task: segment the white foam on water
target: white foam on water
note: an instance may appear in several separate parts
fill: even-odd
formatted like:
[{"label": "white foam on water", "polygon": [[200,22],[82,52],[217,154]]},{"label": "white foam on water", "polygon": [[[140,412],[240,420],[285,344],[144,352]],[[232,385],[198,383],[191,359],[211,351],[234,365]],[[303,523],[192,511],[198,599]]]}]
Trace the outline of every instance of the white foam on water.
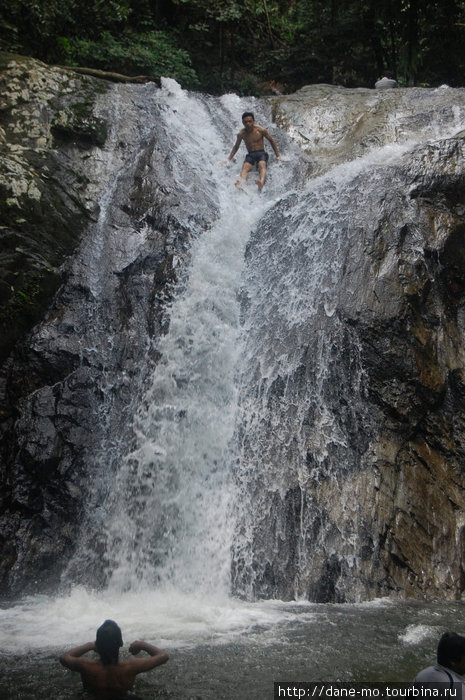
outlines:
[{"label": "white foam on water", "polygon": [[423,624],[411,624],[401,633],[399,635],[399,641],[407,645],[417,645],[429,638],[436,639],[437,635],[437,628],[435,627]]},{"label": "white foam on water", "polygon": [[28,597],[8,608],[0,609],[0,647],[3,653],[23,653],[26,649],[64,648],[95,639],[96,628],[106,619],[114,619],[122,628],[125,645],[137,638],[142,638],[168,648],[194,647],[204,643],[223,644],[257,630],[267,630],[280,624],[297,619],[310,621],[316,617],[313,605],[266,601],[259,603],[248,603],[223,595],[209,597],[186,595],[172,589],[128,593],[91,592],[82,587],[75,587],[68,595],[59,597],[39,596]]}]

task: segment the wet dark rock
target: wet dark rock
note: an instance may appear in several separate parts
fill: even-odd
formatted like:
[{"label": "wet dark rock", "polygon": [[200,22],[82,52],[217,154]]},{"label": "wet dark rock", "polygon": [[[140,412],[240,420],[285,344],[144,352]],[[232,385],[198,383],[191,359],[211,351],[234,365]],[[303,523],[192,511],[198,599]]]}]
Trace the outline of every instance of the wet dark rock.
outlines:
[{"label": "wet dark rock", "polygon": [[[307,151],[319,176],[299,202],[292,193],[275,206],[253,235],[247,249],[248,272],[242,319],[250,338],[245,377],[261,376],[261,387],[244,382],[242,444],[238,478],[251,495],[241,507],[241,524],[234,547],[233,583],[238,594],[251,598],[271,596],[290,598],[296,595],[323,602],[341,602],[393,594],[418,597],[461,598],[464,590],[463,514],[465,509],[464,399],[464,238],[465,141],[463,132],[454,133],[456,105],[464,106],[465,92],[407,90],[379,99],[373,91],[310,86],[295,95],[273,99],[275,117]],[[366,173],[324,175],[353,156],[363,157],[373,145],[385,146],[396,131],[414,139],[420,124],[431,134],[432,142],[408,148],[398,162],[373,164]],[[289,497],[289,493],[300,493],[300,510]],[[255,363],[268,368],[264,378]]]},{"label": "wet dark rock", "polygon": [[[130,101],[131,86],[116,88],[105,82],[18,56],[2,55],[0,65],[4,105],[0,114],[1,210],[0,297],[2,301],[0,347],[1,368],[0,473],[1,512],[0,521],[0,594],[8,595],[58,589],[62,572],[71,558],[90,497],[97,506],[103,497],[91,480],[97,468],[113,472],[120,449],[116,443],[130,443],[132,406],[143,377],[157,357],[151,341],[167,327],[164,311],[176,278],[173,259],[180,272],[188,255],[188,229],[172,212],[178,204],[170,181],[169,164],[154,138],[147,138],[150,119],[126,113],[128,109],[141,110]],[[113,190],[117,205],[107,212],[105,193]],[[103,233],[98,219],[109,216]],[[115,153],[114,164],[107,169],[106,162]],[[130,247],[125,246],[126,237],[135,237]],[[101,570],[93,579],[103,581]]]},{"label": "wet dark rock", "polygon": [[[99,82],[54,68],[21,56],[0,54],[0,84],[3,100],[0,116],[0,198],[2,203],[0,217],[0,294],[2,301],[0,320],[0,359],[5,359],[15,342],[42,317],[61,281],[60,265],[75,249],[94,212],[86,198],[85,190],[88,183],[83,161],[75,144],[83,142],[104,142],[105,120],[92,121],[91,114],[96,95],[104,91]],[[59,123],[67,132],[69,145],[57,151],[54,135]],[[99,139],[95,134],[98,122]]]}]

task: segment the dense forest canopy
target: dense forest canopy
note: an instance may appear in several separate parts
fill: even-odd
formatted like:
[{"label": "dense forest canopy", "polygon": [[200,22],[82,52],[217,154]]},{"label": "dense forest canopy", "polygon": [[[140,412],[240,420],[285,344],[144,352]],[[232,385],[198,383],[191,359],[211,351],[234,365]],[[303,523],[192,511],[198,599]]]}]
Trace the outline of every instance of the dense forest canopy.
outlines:
[{"label": "dense forest canopy", "polygon": [[177,79],[184,87],[218,93],[233,90],[241,94],[258,94],[276,90],[290,92],[305,84],[324,82],[353,87],[371,87],[387,67],[394,72],[400,85],[464,85],[465,0],[10,0],[0,8],[1,49],[32,56],[53,63],[89,67],[129,74],[144,74],[156,79],[163,75]]}]

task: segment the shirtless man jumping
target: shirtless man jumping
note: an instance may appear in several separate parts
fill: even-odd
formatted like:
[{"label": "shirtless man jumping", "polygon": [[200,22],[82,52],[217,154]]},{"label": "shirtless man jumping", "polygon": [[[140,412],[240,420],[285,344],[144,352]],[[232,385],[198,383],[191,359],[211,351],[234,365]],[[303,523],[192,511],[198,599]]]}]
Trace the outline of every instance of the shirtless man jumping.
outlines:
[{"label": "shirtless man jumping", "polygon": [[[126,661],[119,661],[119,650],[123,643],[121,631],[118,625],[112,620],[106,620],[97,631],[95,642],[89,642],[70,650],[59,657],[61,664],[69,669],[80,673],[84,690],[89,692],[99,700],[120,700],[133,698],[137,700],[134,696],[128,695],[134,684],[137,674],[147,671],[167,662],[169,658],[165,652],[146,642],[140,641],[134,641],[129,648],[129,652],[134,655],[143,650],[149,655],[139,659],[133,658]],[[96,651],[100,658],[94,659],[83,657],[88,651]]]},{"label": "shirtless man jumping", "polygon": [[239,178],[234,185],[239,186],[246,181],[249,173],[253,166],[258,164],[259,174],[259,179],[254,180],[261,191],[266,179],[268,155],[264,149],[264,137],[269,141],[277,158],[280,158],[279,150],[275,141],[265,128],[256,124],[253,113],[249,112],[245,112],[242,116],[242,122],[244,126],[237,136],[236,142],[228,158],[228,161],[232,159],[238,150],[242,140],[244,142],[248,152],[245,158]]}]

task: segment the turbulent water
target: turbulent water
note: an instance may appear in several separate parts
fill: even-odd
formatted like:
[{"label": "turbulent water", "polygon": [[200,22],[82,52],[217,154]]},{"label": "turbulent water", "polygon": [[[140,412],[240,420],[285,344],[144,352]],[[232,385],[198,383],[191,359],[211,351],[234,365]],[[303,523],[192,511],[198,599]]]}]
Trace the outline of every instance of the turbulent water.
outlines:
[{"label": "turbulent water", "polygon": [[[102,418],[107,434],[89,470],[88,502],[76,553],[62,578],[63,594],[57,597],[35,596],[0,610],[3,679],[0,688],[6,698],[69,697],[76,683],[57,668],[49,678],[50,663],[56,651],[92,637],[97,624],[109,616],[121,624],[126,642],[141,636],[167,648],[173,659],[138,689],[148,697],[272,698],[272,680],[408,680],[417,668],[430,660],[439,631],[460,619],[462,605],[400,605],[384,600],[365,605],[317,606],[302,601],[332,598],[331,547],[342,558],[334,566],[336,578],[345,565],[352,598],[362,599],[365,589],[357,582],[357,553],[363,535],[350,519],[334,533],[305,489],[329,477],[335,484],[360,466],[361,449],[368,442],[375,420],[366,403],[366,382],[356,337],[340,324],[335,312],[345,261],[356,234],[380,203],[368,189],[422,137],[416,126],[396,144],[377,144],[348,162],[322,169],[312,178],[312,161],[274,126],[269,126],[284,156],[280,163],[270,157],[269,178],[261,196],[251,180],[244,193],[233,187],[241,163],[225,164],[244,110],[253,108],[257,122],[271,125],[271,112],[264,102],[228,95],[218,99],[186,94],[174,81],[164,81],[163,87],[115,88],[108,159],[100,164],[99,183],[107,182],[98,221],[70,271],[70,285],[87,291],[79,313],[87,317],[81,352],[101,357]],[[154,229],[158,225],[152,176],[172,199],[176,235],[184,241],[171,245],[177,278],[164,292],[147,291],[151,278],[143,269],[130,301],[130,335],[141,354],[122,358],[118,371],[107,369],[118,332],[111,299],[124,285],[125,266],[135,246],[144,255],[155,246]],[[147,210],[134,230],[122,219],[130,167],[142,178]],[[328,577],[309,587],[309,574],[325,550]],[[22,672],[24,650],[29,649],[40,687]],[[114,385],[127,387],[127,405],[112,412]],[[146,325],[158,324],[162,332],[150,340],[143,332]],[[463,118],[455,111],[448,129],[454,133]],[[160,313],[157,294],[170,296]],[[166,185],[158,176],[166,169]]]}]

